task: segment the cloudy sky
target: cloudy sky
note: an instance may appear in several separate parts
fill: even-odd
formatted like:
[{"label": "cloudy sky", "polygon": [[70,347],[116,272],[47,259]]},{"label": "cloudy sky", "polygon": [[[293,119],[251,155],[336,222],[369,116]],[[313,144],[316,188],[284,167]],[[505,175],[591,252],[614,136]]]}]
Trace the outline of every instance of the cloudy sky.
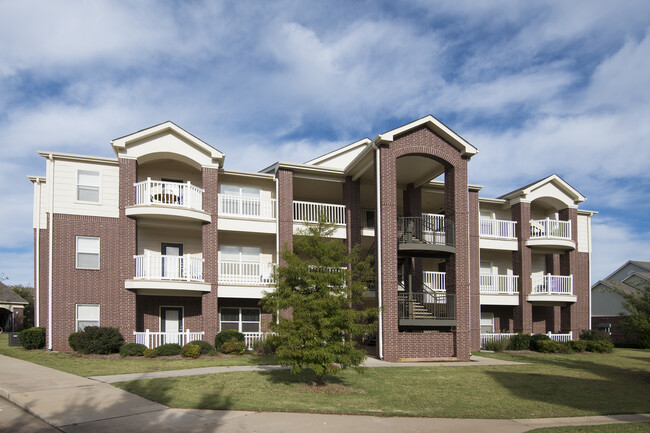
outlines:
[{"label": "cloudy sky", "polygon": [[32,187],[25,175],[45,173],[45,161],[36,154],[38,149],[113,157],[109,140],[170,119],[226,154],[227,168],[256,171],[278,160],[303,162],[339,146],[389,130],[431,113],[480,149],[470,164],[470,182],[484,185],[483,196],[494,197],[555,172],[589,198],[582,207],[600,212],[593,220],[593,280],[603,277],[630,258],[650,261],[650,2],[642,1],[523,1],[489,0],[352,2],[258,1],[20,1],[0,0],[0,204],[0,272],[9,277],[9,283],[33,283]]}]

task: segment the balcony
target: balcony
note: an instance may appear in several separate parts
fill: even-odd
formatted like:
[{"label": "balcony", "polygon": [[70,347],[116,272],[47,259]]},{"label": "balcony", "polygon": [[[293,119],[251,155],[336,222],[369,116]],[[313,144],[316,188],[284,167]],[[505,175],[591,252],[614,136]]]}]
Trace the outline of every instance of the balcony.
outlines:
[{"label": "balcony", "polygon": [[248,197],[222,194],[218,194],[218,208],[219,216],[228,217],[237,217],[247,219],[276,219],[276,199],[257,197]]},{"label": "balcony", "polygon": [[397,233],[399,250],[401,254],[410,255],[433,256],[443,256],[451,253],[455,253],[454,232],[454,225],[452,221],[446,220],[443,215],[431,214],[423,214],[422,217],[399,217],[397,223]]},{"label": "balcony", "polygon": [[436,292],[446,292],[445,280],[446,272],[436,272],[424,271],[423,274],[423,282],[427,289]]},{"label": "balcony", "polygon": [[527,300],[532,302],[536,301],[541,302],[574,302],[578,299],[573,295],[573,276],[560,276],[548,274],[544,275],[531,275],[532,285],[531,294],[527,296]]},{"label": "balcony", "polygon": [[426,292],[422,293],[404,292],[398,293],[398,316],[399,326],[416,327],[446,327],[455,326],[456,322],[455,295],[443,293],[436,293]]},{"label": "balcony", "polygon": [[556,249],[575,249],[575,243],[572,239],[572,234],[571,221],[564,221],[547,218],[540,220],[531,220],[530,223],[531,232],[530,239],[526,241],[526,245],[532,247],[538,247]]},{"label": "balcony", "polygon": [[486,274],[480,274],[480,301],[481,305],[510,305],[514,306],[519,305],[518,276],[510,275]]},{"label": "balcony", "polygon": [[336,225],[346,225],[345,210],[345,206],[343,205],[301,201],[293,201],[293,222],[318,223],[321,215],[324,215],[327,222]]},{"label": "balcony", "polygon": [[257,299],[263,297],[263,292],[274,284],[273,273],[275,264],[254,262],[247,262],[232,260],[219,260],[219,267],[218,281],[219,285],[219,296],[227,298],[246,298]]},{"label": "balcony", "polygon": [[516,251],[518,249],[516,233],[516,221],[500,220],[488,218],[480,218],[479,222],[480,248],[512,251]]},{"label": "balcony", "polygon": [[145,254],[134,256],[136,268],[134,279],[125,281],[125,289],[145,289],[183,291],[196,291],[207,292],[211,290],[210,284],[204,283],[203,274],[203,259],[189,255],[177,256],[154,254],[145,251]]},{"label": "balcony", "polygon": [[157,216],[166,218],[179,219],[189,218],[205,222],[211,222],[211,216],[202,210],[202,203],[204,190],[189,183],[181,183],[148,179],[134,184],[136,190],[135,205],[126,209],[126,216]]}]

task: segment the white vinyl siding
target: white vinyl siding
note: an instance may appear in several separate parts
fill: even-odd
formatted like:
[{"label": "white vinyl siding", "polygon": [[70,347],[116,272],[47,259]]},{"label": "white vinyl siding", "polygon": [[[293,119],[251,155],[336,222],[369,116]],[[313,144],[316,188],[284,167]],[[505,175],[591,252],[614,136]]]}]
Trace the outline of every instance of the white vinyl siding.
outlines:
[{"label": "white vinyl siding", "polygon": [[83,329],[88,326],[99,326],[100,322],[100,306],[96,304],[76,304],[76,319],[75,321],[76,325],[75,329],[78,331],[84,330]]},{"label": "white vinyl siding", "polygon": [[100,269],[100,237],[94,237],[76,236],[76,269]]},{"label": "white vinyl siding", "polygon": [[[119,218],[119,167],[116,165],[64,160],[55,160],[54,177],[53,181],[54,189],[54,212],[62,214],[84,215],[115,218]],[[99,200],[94,202],[78,199],[79,189],[79,172],[99,172]],[[90,190],[83,190],[82,197],[90,194]],[[82,183],[90,181],[82,175]],[[92,185],[82,185],[82,187],[95,187]]]},{"label": "white vinyl siding", "polygon": [[260,308],[221,308],[220,315],[220,330],[222,331],[230,329],[234,329],[243,333],[256,333],[260,332]]}]

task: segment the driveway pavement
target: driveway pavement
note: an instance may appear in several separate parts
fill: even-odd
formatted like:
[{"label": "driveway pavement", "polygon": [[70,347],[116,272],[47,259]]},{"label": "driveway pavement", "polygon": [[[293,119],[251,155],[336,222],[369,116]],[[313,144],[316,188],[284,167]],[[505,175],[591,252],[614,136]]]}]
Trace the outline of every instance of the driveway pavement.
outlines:
[{"label": "driveway pavement", "polygon": [[[561,418],[522,420],[495,420],[381,417],[239,411],[173,409],[113,387],[106,383],[77,376],[9,357],[0,356],[0,396],[61,431],[74,433],[133,432],[217,432],[221,433],[240,432],[344,432],[367,433],[402,432],[492,432],[507,433],[524,432],[534,428],[567,425],[604,424],[624,422],[650,422],[650,414],[575,418]],[[8,418],[0,414],[0,431],[17,432],[48,431],[46,426],[31,418],[19,416],[18,409],[4,402],[0,409],[7,408]]]}]

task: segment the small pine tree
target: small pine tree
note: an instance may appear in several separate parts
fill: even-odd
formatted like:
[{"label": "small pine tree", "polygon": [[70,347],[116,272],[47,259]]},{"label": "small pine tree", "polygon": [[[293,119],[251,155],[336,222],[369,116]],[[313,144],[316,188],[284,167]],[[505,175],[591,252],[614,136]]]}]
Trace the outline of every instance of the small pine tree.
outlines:
[{"label": "small pine tree", "polygon": [[[279,344],[275,352],[281,364],[292,367],[292,373],[298,373],[307,367],[314,371],[318,382],[322,384],[324,374],[335,374],[340,368],[357,367],[365,360],[365,352],[355,347],[355,338],[376,331],[377,308],[362,308],[361,296],[375,277],[370,257],[361,260],[359,247],[348,254],[346,246],[337,240],[327,239],[333,232],[333,227],[322,218],[320,223],[306,227],[295,239],[293,251],[285,245],[280,255],[285,263],[275,270],[275,291],[267,293],[261,301],[265,311],[273,313],[273,320],[269,327],[278,335]],[[290,318],[278,313],[288,310]]]}]

